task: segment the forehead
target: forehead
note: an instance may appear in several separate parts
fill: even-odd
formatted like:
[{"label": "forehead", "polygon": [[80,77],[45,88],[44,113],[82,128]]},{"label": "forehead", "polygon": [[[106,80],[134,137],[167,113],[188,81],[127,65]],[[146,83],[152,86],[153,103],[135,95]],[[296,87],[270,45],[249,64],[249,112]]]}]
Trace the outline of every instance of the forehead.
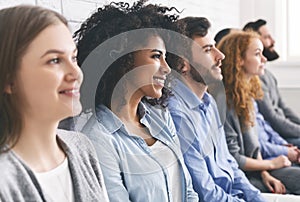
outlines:
[{"label": "forehead", "polygon": [[208,32],[207,35],[203,36],[205,37],[199,36],[194,36],[193,39],[194,42],[201,46],[204,46],[210,44],[214,44],[214,42],[211,32]]},{"label": "forehead", "polygon": [[256,38],[252,38],[250,41],[248,48],[248,50],[252,50],[254,51],[258,49],[261,50],[263,49],[263,45],[260,39]]},{"label": "forehead", "polygon": [[267,26],[265,25],[262,26],[258,29],[260,30],[258,30],[261,35],[269,35],[270,33],[270,32]]},{"label": "forehead", "polygon": [[144,49],[152,49],[150,50],[156,49],[160,50],[164,52],[165,52],[166,48],[165,49],[165,44],[163,40],[160,36],[156,35],[148,37],[148,39],[146,39],[146,43],[145,44],[141,44],[136,48],[141,50]]},{"label": "forehead", "polygon": [[59,23],[50,25],[40,32],[34,39],[30,44],[26,52],[31,51],[38,52],[36,53],[42,54],[49,49],[62,49],[68,51],[73,51],[76,47],[71,34],[67,26],[60,22]]}]

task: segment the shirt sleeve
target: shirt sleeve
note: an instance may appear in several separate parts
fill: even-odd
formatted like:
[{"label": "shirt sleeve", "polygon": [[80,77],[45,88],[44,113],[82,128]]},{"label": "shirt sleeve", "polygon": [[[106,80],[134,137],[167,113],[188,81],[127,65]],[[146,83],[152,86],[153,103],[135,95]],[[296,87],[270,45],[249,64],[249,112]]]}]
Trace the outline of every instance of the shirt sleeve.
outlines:
[{"label": "shirt sleeve", "polygon": [[262,196],[259,190],[256,188],[251,184],[246,176],[243,171],[238,168],[238,165],[234,158],[229,154],[228,155],[228,160],[230,163],[234,173],[234,179],[233,190],[242,190],[244,194],[245,200],[248,201],[264,202],[266,201]]},{"label": "shirt sleeve", "polygon": [[121,201],[128,202],[130,201],[129,197],[129,193],[124,185],[122,178],[122,172],[119,165],[120,160],[118,156],[117,151],[114,149],[115,147],[111,138],[100,129],[97,131],[91,131],[91,133],[95,133],[95,136],[91,135],[89,137],[95,148],[100,164],[103,174],[104,180],[106,187],[108,195],[110,201]]},{"label": "shirt sleeve", "polygon": [[274,142],[271,142],[269,137],[265,130],[264,130],[259,122],[257,122],[258,124],[258,131],[259,137],[260,149],[263,159],[268,159],[277,157],[280,155],[286,155],[287,157],[288,151],[287,147],[277,143],[275,143],[276,139]]},{"label": "shirt sleeve", "polygon": [[171,111],[171,114],[174,121],[175,125],[179,138],[184,159],[188,169],[191,175],[192,179],[193,186],[199,196],[200,200],[213,202],[226,201],[244,201],[244,200],[226,193],[223,189],[214,183],[214,181],[209,172],[204,158],[199,145],[199,139],[193,126],[189,120],[188,117],[181,113],[178,113]]}]

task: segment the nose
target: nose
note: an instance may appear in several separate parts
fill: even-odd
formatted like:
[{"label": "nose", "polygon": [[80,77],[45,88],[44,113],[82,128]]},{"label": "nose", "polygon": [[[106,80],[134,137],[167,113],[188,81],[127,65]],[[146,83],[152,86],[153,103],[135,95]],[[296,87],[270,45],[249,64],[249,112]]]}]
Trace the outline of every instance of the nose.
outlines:
[{"label": "nose", "polygon": [[171,69],[165,59],[166,58],[163,58],[161,64],[160,68],[162,72],[166,75],[168,75],[171,71]]},{"label": "nose", "polygon": [[80,84],[82,83],[83,79],[83,75],[82,71],[77,64],[77,62],[70,62],[67,66],[66,79],[68,82],[72,82],[76,81]]},{"label": "nose", "polygon": [[265,63],[267,62],[267,58],[263,55],[261,55],[261,60],[264,64]]},{"label": "nose", "polygon": [[215,46],[216,57],[216,61],[221,61],[225,59],[225,55],[222,53],[224,52],[222,52],[217,48]]},{"label": "nose", "polygon": [[275,44],[275,42],[274,38],[270,37],[272,44]]}]

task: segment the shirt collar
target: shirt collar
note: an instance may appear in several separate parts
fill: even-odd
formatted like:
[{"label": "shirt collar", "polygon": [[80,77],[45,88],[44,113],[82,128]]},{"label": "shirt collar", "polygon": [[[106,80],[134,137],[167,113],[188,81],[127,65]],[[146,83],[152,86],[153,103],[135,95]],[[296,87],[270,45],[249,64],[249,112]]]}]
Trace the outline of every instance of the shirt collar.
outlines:
[{"label": "shirt collar", "polygon": [[[119,118],[119,117],[114,114],[109,108],[104,105],[99,105],[96,109],[96,113],[98,122],[102,124],[110,133],[113,133],[120,129],[124,124],[123,123]],[[141,120],[144,120],[147,114],[150,114],[150,112],[142,102],[140,102],[138,106],[138,112]]]},{"label": "shirt collar", "polygon": [[202,110],[204,110],[206,113],[207,108],[210,104],[211,103],[211,99],[209,94],[205,92],[202,99],[199,99],[183,82],[178,79],[174,79],[171,83],[171,87],[173,91],[176,95],[177,96],[181,97],[182,99],[190,109],[199,108]]}]

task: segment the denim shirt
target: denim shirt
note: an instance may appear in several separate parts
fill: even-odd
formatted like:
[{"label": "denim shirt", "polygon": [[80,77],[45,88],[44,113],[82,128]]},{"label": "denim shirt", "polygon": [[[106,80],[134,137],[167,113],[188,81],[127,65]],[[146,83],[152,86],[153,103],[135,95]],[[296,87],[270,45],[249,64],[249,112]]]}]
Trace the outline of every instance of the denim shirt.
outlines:
[{"label": "denim shirt", "polygon": [[258,111],[258,107],[256,102],[254,100],[254,105],[256,117],[257,126],[258,130],[258,134],[260,146],[260,148],[263,159],[270,159],[275,158],[281,155],[283,155],[287,156],[288,154],[288,148],[283,144],[287,144],[289,143],[285,140],[275,131],[273,129],[266,120],[265,120],[263,115]]},{"label": "denim shirt", "polygon": [[[97,113],[96,117],[92,116],[84,127],[83,132],[90,138],[94,145],[99,159],[108,193],[110,201],[123,201],[152,202],[173,202],[169,184],[168,186],[169,177],[167,171],[152,154],[151,150],[144,140],[144,139],[127,131],[125,126],[115,114],[105,106],[101,105],[96,109]],[[146,126],[153,137],[160,141],[171,149],[175,155],[181,171],[180,176],[182,191],[182,201],[198,201],[197,193],[193,190],[190,176],[185,166],[181,152],[179,142],[172,120],[168,111],[157,106],[151,106],[148,104],[139,103],[138,111],[141,117],[140,122]]]},{"label": "denim shirt", "polygon": [[200,201],[208,201],[212,202],[227,201],[265,201],[258,190],[250,184],[244,173],[239,169],[237,163],[228,150],[223,125],[220,120],[218,110],[215,102],[211,95],[205,92],[202,101],[182,82],[175,78],[171,84],[172,91],[174,92],[174,96],[170,98],[168,105],[170,112],[175,124],[176,129],[178,133],[185,162],[191,175],[194,188],[198,194]]}]

